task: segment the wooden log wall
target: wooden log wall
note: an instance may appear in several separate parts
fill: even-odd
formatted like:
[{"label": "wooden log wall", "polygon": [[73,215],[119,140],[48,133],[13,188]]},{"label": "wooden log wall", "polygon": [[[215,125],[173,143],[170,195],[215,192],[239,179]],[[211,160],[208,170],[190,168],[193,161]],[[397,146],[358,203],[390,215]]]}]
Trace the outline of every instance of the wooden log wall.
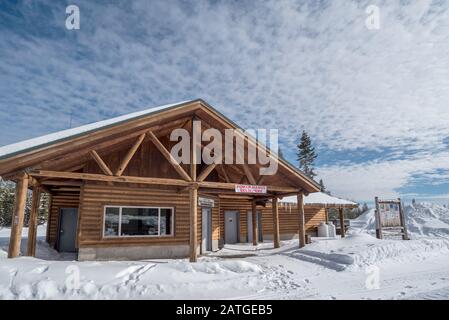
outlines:
[{"label": "wooden log wall", "polygon": [[[249,211],[251,211],[251,200],[234,198],[236,199],[222,198],[220,201],[220,223],[221,237],[224,238],[224,211],[238,211],[240,215],[239,227],[240,231],[240,242],[251,242],[251,239],[247,239],[248,231],[247,216]],[[297,234],[298,230],[298,217],[295,205],[279,203],[279,225],[281,237],[286,234]],[[317,227],[321,221],[325,221],[326,216],[324,207],[305,206],[305,215],[306,225],[305,223],[306,234],[310,234],[314,235],[317,231]],[[273,236],[273,221],[271,203],[267,203],[266,207],[257,206],[257,210],[262,212],[263,236],[269,235]]]},{"label": "wooden log wall", "polygon": [[[97,183],[86,183],[83,188],[82,196],[80,205],[79,226],[79,246],[139,245],[146,244],[169,245],[189,243],[189,195],[188,191],[177,191],[176,189],[168,190],[146,186],[112,185]],[[174,207],[174,235],[161,237],[133,237],[111,238],[103,238],[104,207],[108,205],[124,206],[128,205],[137,206]],[[213,231],[212,238],[217,241],[220,237],[219,224],[219,206],[217,197],[215,208],[212,209],[212,225]],[[201,207],[198,207],[198,216],[197,220],[198,234],[198,244],[201,243],[201,231],[202,224]]]},{"label": "wooden log wall", "polygon": [[[220,199],[217,197],[206,195],[199,193],[199,196],[202,197],[214,200],[215,203],[213,208],[211,208],[212,216],[212,240],[219,240],[221,235],[220,228]],[[202,226],[202,207],[199,206],[198,209],[199,222],[198,227],[198,231],[201,236]]]},{"label": "wooden log wall", "polygon": [[79,192],[56,192],[52,194],[51,200],[48,220],[47,225],[47,241],[51,246],[55,245],[57,238],[60,210],[62,208],[78,208],[79,204],[79,199],[80,197]]}]

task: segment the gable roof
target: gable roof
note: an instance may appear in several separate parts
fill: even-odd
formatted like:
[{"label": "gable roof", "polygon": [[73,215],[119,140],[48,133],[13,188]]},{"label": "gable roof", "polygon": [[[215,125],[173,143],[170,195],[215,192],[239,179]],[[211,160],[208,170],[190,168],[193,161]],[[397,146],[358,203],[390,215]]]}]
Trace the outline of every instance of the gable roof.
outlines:
[{"label": "gable roof", "polygon": [[[221,113],[202,99],[195,99],[151,108],[144,110],[93,123],[70,129],[64,130],[50,134],[1,147],[0,148],[0,169],[3,161],[7,161],[16,156],[20,156],[46,149],[58,144],[99,131],[124,124],[171,110],[186,107],[196,103],[200,104],[230,125],[235,128],[243,130],[240,126]],[[297,168],[281,157],[278,157],[278,161],[295,174],[299,176],[308,183],[311,187],[307,192],[315,192],[319,190],[319,184],[315,181],[307,176]],[[266,147],[267,151],[270,148]]]},{"label": "gable roof", "polygon": [[66,140],[101,129],[120,124],[146,116],[183,105],[194,101],[196,100],[191,100],[154,107],[148,109],[127,114],[109,119],[103,120],[73,128],[64,130],[12,144],[0,147],[0,160],[11,157],[18,154]]}]

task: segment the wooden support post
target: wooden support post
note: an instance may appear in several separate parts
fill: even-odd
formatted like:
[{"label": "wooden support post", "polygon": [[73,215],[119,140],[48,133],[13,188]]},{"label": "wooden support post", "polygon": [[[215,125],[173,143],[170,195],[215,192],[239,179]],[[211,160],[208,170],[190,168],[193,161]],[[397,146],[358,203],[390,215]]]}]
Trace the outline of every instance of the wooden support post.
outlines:
[{"label": "wooden support post", "polygon": [[247,178],[250,183],[250,184],[255,185],[257,184],[257,182],[252,173],[249,167],[245,162],[243,165],[243,167],[244,171]]},{"label": "wooden support post", "polygon": [[196,262],[197,260],[197,237],[198,233],[197,222],[197,215],[198,193],[198,189],[194,187],[192,187],[189,192],[190,202],[190,262]]},{"label": "wooden support post", "polygon": [[301,192],[297,194],[298,218],[298,231],[299,243],[299,247],[302,248],[306,245],[305,228],[305,223],[304,202],[304,196]]},{"label": "wooden support post", "polygon": [[182,178],[187,181],[192,181],[191,177],[187,174],[180,164],[175,160],[171,154],[159,140],[152,131],[149,131],[148,134],[150,138],[153,143],[161,153],[170,163]]},{"label": "wooden support post", "polygon": [[[190,262],[197,262],[197,235],[198,233],[197,222],[198,187],[192,184],[189,192],[190,202]],[[197,167],[196,165],[197,161],[196,156],[195,147],[193,143],[191,143],[192,148],[191,151],[190,176],[191,180],[196,181],[197,179]]]},{"label": "wooden support post", "polygon": [[258,233],[257,214],[257,208],[256,201],[254,198],[252,201],[252,242],[255,247],[258,243]]},{"label": "wooden support post", "polygon": [[325,220],[326,224],[329,223],[329,208],[325,208]]},{"label": "wooden support post", "polygon": [[376,208],[375,211],[376,229],[376,236],[378,239],[382,239],[382,224],[380,218],[380,213],[379,208],[378,197],[375,197],[375,204]]},{"label": "wooden support post", "polygon": [[8,258],[14,258],[19,256],[20,252],[20,246],[21,242],[22,232],[24,217],[28,186],[28,175],[24,173],[17,180],[15,196],[15,202],[12,223],[10,241],[9,245]]},{"label": "wooden support post", "polygon": [[52,216],[51,212],[52,210],[52,206],[53,198],[52,194],[49,194],[48,199],[48,208],[47,206],[48,214],[47,222],[46,235],[46,242],[49,243],[50,235],[50,227]]},{"label": "wooden support post", "polygon": [[200,182],[205,180],[214,169],[215,168],[217,164],[214,163],[209,165],[205,168],[203,170],[198,177],[197,180],[198,181]]},{"label": "wooden support post", "polygon": [[402,202],[400,198],[398,198],[399,204],[400,221],[402,226],[402,239],[405,240],[409,240],[408,235],[408,233],[406,223],[405,216],[403,211]]},{"label": "wooden support post", "polygon": [[278,201],[277,197],[273,197],[272,200],[273,223],[273,234],[274,244],[274,248],[279,248],[280,246],[279,224],[279,218],[278,205]]},{"label": "wooden support post", "polygon": [[26,255],[35,257],[36,245],[36,240],[37,232],[38,220],[40,205],[41,188],[37,186],[33,187],[32,200],[32,205],[29,220],[28,226],[29,228],[28,232],[27,249]]},{"label": "wooden support post", "polygon": [[130,161],[140,146],[144,139],[146,135],[145,133],[141,134],[133,145],[128,152],[121,162],[118,168],[115,173],[116,176],[121,176],[124,171],[128,165]]},{"label": "wooden support post", "polygon": [[339,208],[339,215],[340,225],[340,229],[341,237],[343,238],[345,237],[345,233],[344,216],[344,210],[343,208]]},{"label": "wooden support post", "polygon": [[263,175],[259,176],[259,177],[256,183],[257,185],[261,185],[265,179],[266,177],[266,175]]},{"label": "wooden support post", "polygon": [[220,165],[219,167],[223,176],[225,179],[226,183],[230,183],[231,182],[229,177],[223,165]]},{"label": "wooden support post", "polygon": [[106,164],[94,149],[90,153],[92,157],[96,162],[102,171],[105,175],[112,176],[113,174],[112,172]]}]

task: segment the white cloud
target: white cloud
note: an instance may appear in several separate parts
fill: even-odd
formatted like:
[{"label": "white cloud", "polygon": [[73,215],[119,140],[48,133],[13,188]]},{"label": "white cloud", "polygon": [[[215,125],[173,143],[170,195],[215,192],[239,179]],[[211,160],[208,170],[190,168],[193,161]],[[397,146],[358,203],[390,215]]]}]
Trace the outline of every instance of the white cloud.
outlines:
[{"label": "white cloud", "polygon": [[[73,125],[79,125],[155,105],[202,97],[244,127],[279,128],[281,137],[293,149],[298,130],[304,127],[322,148],[337,151],[394,149],[400,158],[403,152],[413,155],[401,160],[379,162],[373,159],[364,164],[348,166],[329,166],[320,170],[327,184],[349,196],[357,198],[381,192],[393,194],[397,188],[407,183],[414,172],[421,172],[414,165],[426,165],[414,154],[433,153],[436,159],[446,160],[443,139],[449,136],[449,89],[449,3],[433,1],[396,2],[390,1],[299,1],[217,2],[213,4],[203,1],[193,3],[142,0],[112,5],[99,4],[92,1],[77,1],[81,14],[81,29],[77,32],[64,30],[65,8],[62,3],[47,2],[48,14],[45,19],[38,19],[42,13],[33,2],[26,2],[17,8],[25,18],[16,17],[5,10],[0,13],[0,19],[16,22],[8,28],[6,23],[0,26],[1,37],[0,92],[1,129],[0,144],[5,144],[68,127],[72,110],[74,114]],[[370,4],[380,5],[381,29],[376,32],[365,28],[365,7]],[[447,164],[432,162],[434,170]],[[366,186],[360,189],[359,179],[366,181]]]},{"label": "white cloud", "polygon": [[[438,171],[441,169],[449,170],[449,152],[442,152],[438,154],[428,154],[420,153],[408,159],[389,161],[372,161],[365,163],[350,165],[336,165],[323,167],[318,170],[318,174],[326,181],[328,189],[337,195],[348,197],[361,201],[371,201],[377,196],[388,198],[392,198],[401,196],[399,189],[410,184],[415,182],[415,176],[421,177],[425,176],[428,179],[433,179],[435,184],[447,182],[448,173]],[[426,198],[433,198],[427,195]]]}]

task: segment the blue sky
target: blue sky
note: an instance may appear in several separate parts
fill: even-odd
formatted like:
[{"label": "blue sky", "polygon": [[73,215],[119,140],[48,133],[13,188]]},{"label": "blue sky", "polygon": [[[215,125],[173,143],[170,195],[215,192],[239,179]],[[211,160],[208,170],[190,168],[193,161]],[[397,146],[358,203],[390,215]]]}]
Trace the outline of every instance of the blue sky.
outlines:
[{"label": "blue sky", "polygon": [[[245,128],[279,128],[282,150],[287,159],[296,164],[295,147],[300,129],[309,132],[318,151],[317,172],[334,194],[361,201],[370,201],[376,196],[413,198],[449,203],[449,15],[449,4],[444,1],[124,1],[1,1],[0,9],[0,146],[29,138],[158,105],[197,98],[203,98]],[[65,29],[65,9],[68,4],[78,5],[81,13],[81,29],[74,31]],[[367,30],[365,8],[372,3],[380,8],[380,30]]]}]

